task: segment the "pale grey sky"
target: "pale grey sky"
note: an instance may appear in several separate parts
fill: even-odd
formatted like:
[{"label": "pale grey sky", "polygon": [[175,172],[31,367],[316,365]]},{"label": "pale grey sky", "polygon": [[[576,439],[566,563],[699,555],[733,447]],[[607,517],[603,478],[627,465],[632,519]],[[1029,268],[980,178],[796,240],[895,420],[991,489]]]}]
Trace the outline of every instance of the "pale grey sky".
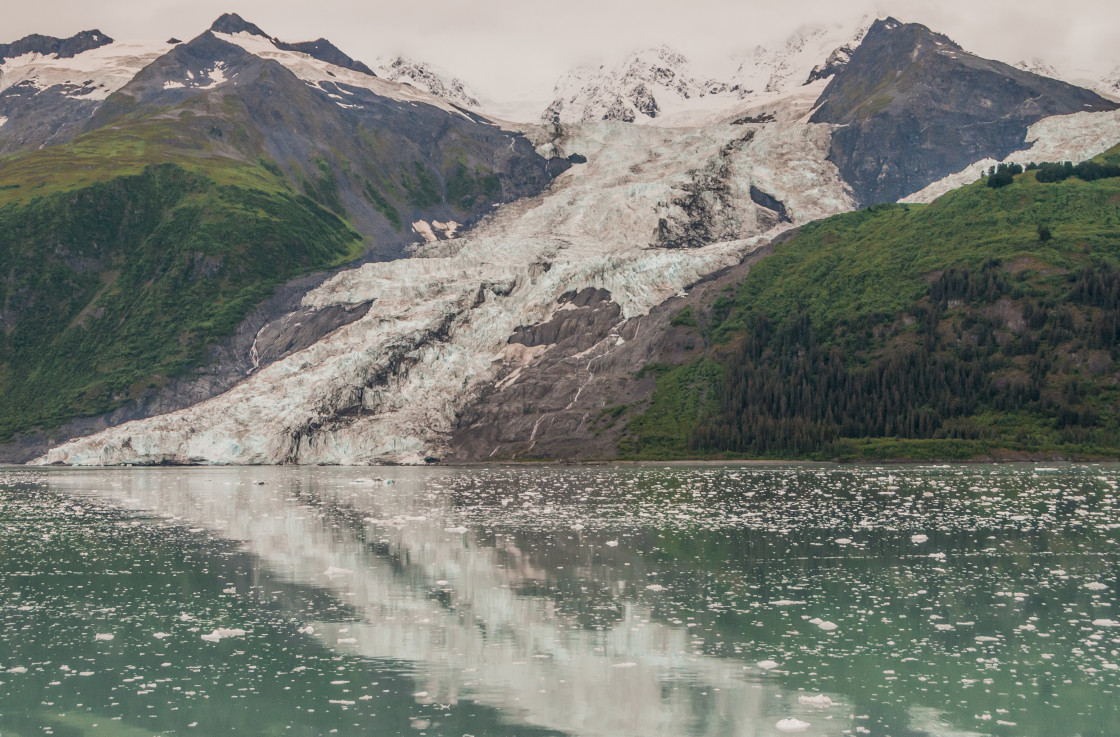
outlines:
[{"label": "pale grey sky", "polygon": [[326,37],[353,57],[369,62],[380,56],[403,53],[435,64],[459,76],[479,92],[495,99],[515,98],[533,87],[549,89],[558,76],[574,64],[613,60],[636,48],[667,44],[704,65],[746,51],[758,43],[778,43],[803,24],[854,19],[870,11],[886,11],[904,21],[920,22],[948,35],[972,52],[1010,62],[1038,55],[1063,70],[1083,70],[1098,77],[1120,64],[1120,46],[1114,41],[1120,24],[1120,4],[1113,0],[881,0],[846,2],[842,0],[479,0],[305,0],[39,0],[32,2],[5,1],[0,43],[33,33],[63,36],[94,27],[118,39],[164,39],[173,35],[185,40],[202,32],[221,12],[236,12],[275,36],[291,41]]}]

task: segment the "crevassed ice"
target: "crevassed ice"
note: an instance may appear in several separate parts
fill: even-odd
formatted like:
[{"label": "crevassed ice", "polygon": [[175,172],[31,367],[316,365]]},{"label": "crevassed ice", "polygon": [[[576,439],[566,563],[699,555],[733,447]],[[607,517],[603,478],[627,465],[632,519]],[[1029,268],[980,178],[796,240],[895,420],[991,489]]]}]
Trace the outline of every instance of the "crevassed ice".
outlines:
[{"label": "crevassed ice", "polygon": [[[505,359],[506,342],[517,326],[547,320],[563,292],[591,287],[609,290],[627,318],[639,316],[709,273],[734,264],[782,228],[700,248],[671,250],[650,248],[662,209],[681,185],[718,160],[727,143],[744,139],[744,127],[721,124],[699,129],[661,129],[602,122],[578,127],[565,148],[586,155],[589,161],[565,173],[547,194],[502,207],[480,227],[454,240],[431,244],[430,256],[370,264],[337,275],[304,298],[305,306],[318,308],[374,301],[367,315],[304,350],[259,371],[227,393],[179,412],[126,424],[54,449],[38,462],[92,465],[170,461],[213,463],[417,463],[442,452],[458,411],[490,383],[515,369]],[[853,203],[834,166],[826,160],[831,135],[828,125],[807,125],[803,119],[815,99],[810,92],[785,99],[784,122],[763,126],[732,155],[734,207],[755,218],[749,190],[752,183],[783,201],[798,223],[852,209]],[[334,420],[343,410],[361,409],[344,423]]]}]

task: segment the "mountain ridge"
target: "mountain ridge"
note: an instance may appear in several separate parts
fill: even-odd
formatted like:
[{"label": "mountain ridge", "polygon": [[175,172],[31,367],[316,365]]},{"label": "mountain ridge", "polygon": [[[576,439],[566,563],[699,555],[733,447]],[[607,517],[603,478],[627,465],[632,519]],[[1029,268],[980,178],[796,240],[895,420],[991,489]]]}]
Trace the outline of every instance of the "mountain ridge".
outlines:
[{"label": "mountain ridge", "polygon": [[[703,409],[687,387],[711,375],[714,359],[679,371],[641,364],[687,365],[704,344],[691,329],[705,322],[708,305],[684,295],[730,283],[744,259],[767,269],[786,231],[865,205],[941,185],[1006,152],[1055,151],[1074,159],[1095,155],[1120,131],[1115,105],[1089,92],[970,54],[932,30],[886,17],[863,26],[807,26],[772,49],[758,49],[731,74],[709,81],[668,46],[637,53],[619,67],[576,74],[555,120],[513,126],[494,119],[463,82],[422,62],[394,58],[369,73],[327,41],[285,43],[233,13],[188,41],[129,48],[117,41],[67,58],[30,58],[0,66],[0,115],[0,147],[17,135],[16,154],[0,157],[0,209],[32,239],[0,245],[19,273],[45,268],[82,287],[52,313],[44,292],[24,283],[4,304],[36,304],[52,321],[32,352],[0,336],[0,369],[68,387],[21,454],[99,429],[105,432],[55,448],[47,458],[69,463],[411,463],[484,451],[522,457],[583,433],[618,439],[619,419],[672,383],[674,408],[658,410],[662,418]],[[246,229],[260,228],[259,211],[302,212],[347,243],[296,272],[254,275],[218,328],[196,325],[186,361],[177,359],[170,326],[111,371],[87,336],[113,336],[118,262],[96,258],[69,241],[62,255],[38,254],[25,244],[57,237],[28,215],[47,201],[78,228],[91,211],[68,209],[106,191],[126,193],[110,221],[143,196],[145,184],[203,191],[228,225],[201,249],[179,230],[162,250],[183,263],[133,290],[141,301],[164,289],[187,316],[208,314],[194,301],[236,256],[240,217]],[[6,426],[8,434],[34,431],[34,397],[24,396]],[[49,356],[75,353],[69,345],[84,345],[95,373],[79,376]],[[150,254],[163,229],[134,229],[120,248]],[[317,252],[306,229],[289,248],[289,265]],[[610,403],[620,372],[639,375],[639,389]],[[3,319],[25,336],[30,312],[4,309]],[[171,198],[162,206],[188,217],[190,202]],[[927,140],[913,133],[925,124],[941,132]],[[478,432],[482,442],[460,447],[464,432]]]}]

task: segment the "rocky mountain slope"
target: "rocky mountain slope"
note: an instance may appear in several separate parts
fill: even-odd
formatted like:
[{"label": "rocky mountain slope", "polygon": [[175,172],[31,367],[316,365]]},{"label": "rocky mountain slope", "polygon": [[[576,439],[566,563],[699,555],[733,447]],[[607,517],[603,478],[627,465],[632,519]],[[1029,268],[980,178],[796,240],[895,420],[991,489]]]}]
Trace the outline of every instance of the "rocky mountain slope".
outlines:
[{"label": "rocky mountain slope", "polygon": [[[57,449],[45,459],[70,463],[273,462],[329,463],[418,462],[447,454],[460,412],[495,382],[516,383],[521,369],[530,367],[552,345],[509,342],[520,326],[546,323],[571,309],[606,309],[608,319],[636,319],[705,275],[733,265],[764,242],[763,233],[790,228],[748,197],[738,203],[745,224],[738,239],[691,248],[649,248],[659,231],[662,206],[678,189],[728,164],[737,190],[749,191],[751,184],[782,201],[798,223],[852,207],[840,178],[787,164],[805,159],[822,161],[828,145],[827,127],[800,124],[814,99],[810,96],[787,100],[782,123],[716,127],[688,133],[602,121],[551,144],[560,153],[579,153],[588,159],[560,177],[548,193],[503,207],[488,221],[464,236],[438,244],[408,260],[368,265],[339,275],[304,298],[307,307],[372,303],[368,314],[307,349],[258,372],[227,393],[183,411],[122,426]],[[598,342],[608,346],[627,340],[612,329]],[[577,296],[590,288],[599,299]]]},{"label": "rocky mountain slope", "polygon": [[[358,314],[359,307],[307,312],[298,300],[343,261],[398,258],[425,234],[448,233],[489,213],[495,205],[539,192],[569,163],[542,159],[525,138],[419,90],[380,79],[326,42],[285,45],[235,16],[222,16],[211,29],[186,43],[174,44],[104,98],[86,102],[57,145],[0,158],[0,257],[9,276],[2,286],[4,336],[0,338],[0,438],[19,441],[6,455],[17,459],[44,449],[48,435],[66,437],[113,421],[181,407],[227,389],[264,364],[305,346]],[[106,43],[71,57],[82,62],[115,45]],[[36,61],[35,84],[46,84],[45,66]],[[95,421],[68,422],[75,417],[101,417]],[[52,54],[50,64],[73,64]]]},{"label": "rocky mountain slope", "polygon": [[1020,148],[1030,125],[1051,116],[1116,109],[1118,104],[1087,90],[969,54],[951,40],[922,26],[889,19],[875,22],[847,64],[827,85],[811,120],[837,126],[829,158],[840,170],[861,205],[893,202],[982,158],[1000,159]]},{"label": "rocky mountain slope", "polygon": [[86,31],[67,39],[39,36],[31,36],[10,44],[0,45],[0,156],[69,140],[80,132],[87,121],[108,97],[130,81],[141,69],[172,48],[172,43],[154,43],[117,42],[99,31]]},{"label": "rocky mountain slope", "polygon": [[443,74],[425,62],[398,56],[381,63],[376,67],[376,74],[380,77],[399,84],[406,84],[465,108],[480,110],[483,106],[478,97],[465,82],[458,78]]}]

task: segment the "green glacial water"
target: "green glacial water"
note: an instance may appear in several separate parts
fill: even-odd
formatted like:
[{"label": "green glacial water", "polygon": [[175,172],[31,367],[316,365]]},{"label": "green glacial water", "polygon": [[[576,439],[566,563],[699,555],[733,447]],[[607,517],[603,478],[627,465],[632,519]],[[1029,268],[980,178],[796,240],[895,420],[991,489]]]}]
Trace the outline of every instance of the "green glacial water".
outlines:
[{"label": "green glacial water", "polygon": [[424,468],[235,468],[0,471],[0,735],[355,735],[729,737],[793,734],[890,736],[1033,735],[1044,737],[1120,735],[1120,467],[1007,465],[954,467],[648,466]]}]

